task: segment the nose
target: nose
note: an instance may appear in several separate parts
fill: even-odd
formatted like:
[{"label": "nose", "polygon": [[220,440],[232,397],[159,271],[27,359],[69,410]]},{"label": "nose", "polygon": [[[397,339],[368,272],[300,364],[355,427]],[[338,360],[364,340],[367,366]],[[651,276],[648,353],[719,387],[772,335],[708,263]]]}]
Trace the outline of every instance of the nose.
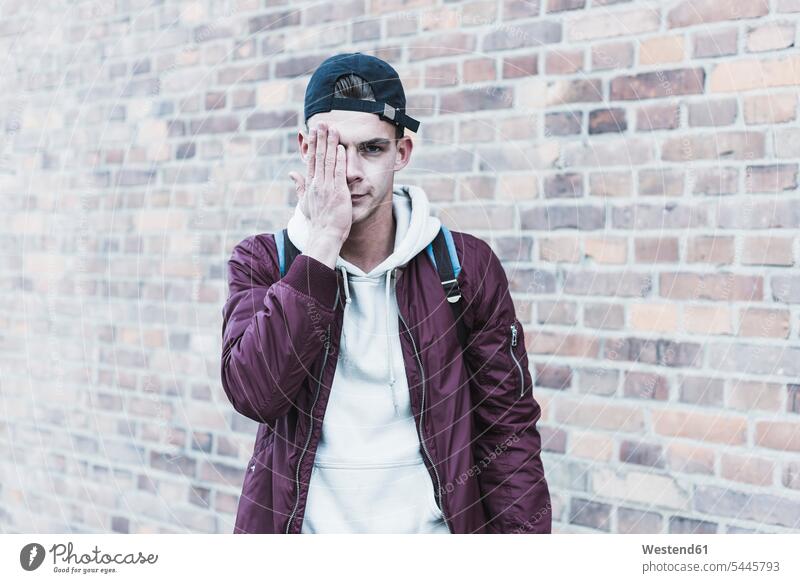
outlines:
[{"label": "nose", "polygon": [[361,161],[355,145],[345,148],[346,164],[346,178],[348,185],[357,182],[363,178],[363,170],[361,166]]}]

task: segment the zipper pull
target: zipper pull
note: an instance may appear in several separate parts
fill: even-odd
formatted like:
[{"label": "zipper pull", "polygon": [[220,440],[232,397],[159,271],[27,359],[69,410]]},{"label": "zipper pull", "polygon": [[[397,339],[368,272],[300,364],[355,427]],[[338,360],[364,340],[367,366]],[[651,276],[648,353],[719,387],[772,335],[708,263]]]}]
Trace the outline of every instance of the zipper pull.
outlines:
[{"label": "zipper pull", "polygon": [[511,327],[512,336],[511,341],[511,347],[516,346],[517,342],[517,331],[516,324],[512,324]]},{"label": "zipper pull", "polygon": [[252,463],[254,464],[250,467],[250,471],[253,472],[255,471],[255,463]]}]

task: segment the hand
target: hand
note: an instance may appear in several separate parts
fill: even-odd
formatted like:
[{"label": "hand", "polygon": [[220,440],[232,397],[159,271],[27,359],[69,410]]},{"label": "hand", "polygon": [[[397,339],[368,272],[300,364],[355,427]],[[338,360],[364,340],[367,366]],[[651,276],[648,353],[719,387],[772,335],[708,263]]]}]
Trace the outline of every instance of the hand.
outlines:
[{"label": "hand", "polygon": [[352,205],[350,192],[346,180],[346,158],[344,146],[340,145],[338,132],[333,128],[329,131],[326,124],[320,124],[318,131],[311,130],[307,158],[307,178],[305,179],[296,172],[290,172],[289,176],[294,181],[300,208],[311,224],[311,232],[309,238],[309,255],[323,257],[326,264],[333,265],[341,247],[349,234],[352,222]]}]

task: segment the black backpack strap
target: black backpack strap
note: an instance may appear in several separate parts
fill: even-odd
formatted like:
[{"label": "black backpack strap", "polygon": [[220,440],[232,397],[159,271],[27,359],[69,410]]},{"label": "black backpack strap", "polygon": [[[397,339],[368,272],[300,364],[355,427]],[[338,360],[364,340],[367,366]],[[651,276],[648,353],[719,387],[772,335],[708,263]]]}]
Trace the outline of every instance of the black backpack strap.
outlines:
[{"label": "black backpack strap", "polygon": [[464,350],[466,350],[468,334],[463,317],[463,306],[461,300],[461,293],[457,278],[460,267],[450,232],[443,224],[441,228],[427,250],[436,267],[448,302],[452,310],[459,342]]},{"label": "black backpack strap", "polygon": [[285,275],[294,260],[300,252],[289,238],[287,229],[283,229],[274,235],[277,248],[281,278]]}]

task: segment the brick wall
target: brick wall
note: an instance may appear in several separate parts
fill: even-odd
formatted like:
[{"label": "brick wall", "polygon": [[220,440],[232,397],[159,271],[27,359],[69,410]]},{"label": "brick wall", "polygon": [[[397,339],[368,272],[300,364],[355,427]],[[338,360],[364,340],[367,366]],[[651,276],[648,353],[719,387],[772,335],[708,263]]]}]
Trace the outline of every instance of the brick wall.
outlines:
[{"label": "brick wall", "polygon": [[307,76],[323,58],[346,49],[374,53],[393,63],[405,81],[411,114],[423,121],[411,165],[395,179],[424,186],[447,225],[488,239],[506,263],[543,409],[544,462],[552,491],[557,532],[777,532],[800,529],[800,230],[798,96],[798,0],[711,0],[647,1],[579,0],[499,1],[345,0],[337,4],[248,0],[37,3],[7,0],[0,5],[0,298],[0,527],[1,531],[231,532],[245,461],[250,457],[255,424],[233,412],[219,384],[221,308],[226,296],[224,268],[231,249],[242,237],[282,227],[294,203],[287,171],[299,168],[296,137]]}]

